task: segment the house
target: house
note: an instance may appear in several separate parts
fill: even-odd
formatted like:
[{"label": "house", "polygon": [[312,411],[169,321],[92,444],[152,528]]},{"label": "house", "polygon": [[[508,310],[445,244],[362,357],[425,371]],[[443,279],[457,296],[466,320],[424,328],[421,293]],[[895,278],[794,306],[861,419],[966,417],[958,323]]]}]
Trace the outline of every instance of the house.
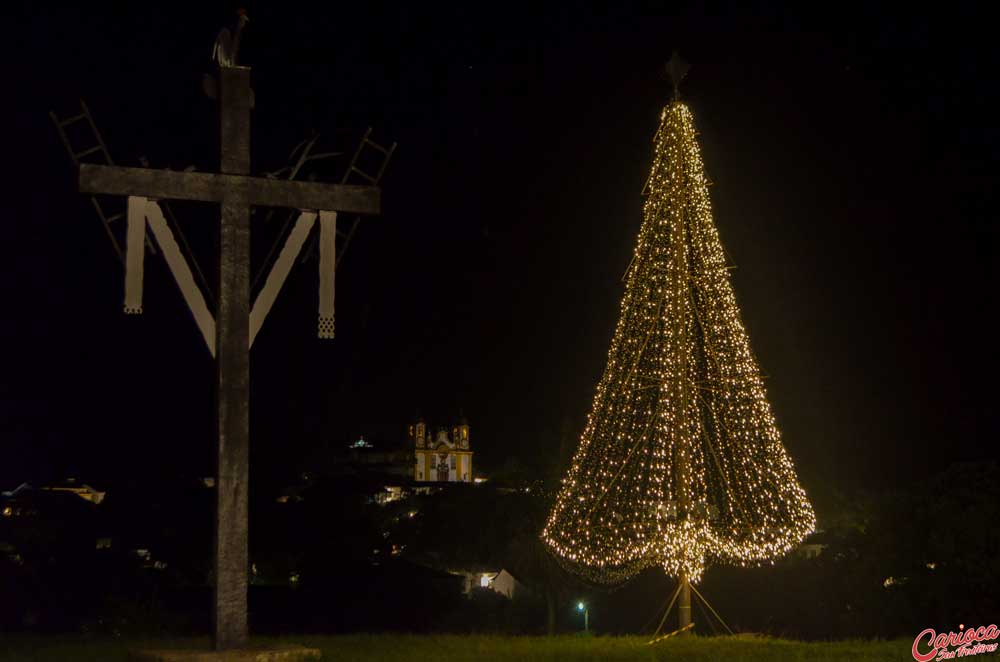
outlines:
[{"label": "house", "polygon": [[473,589],[478,588],[488,589],[501,594],[509,599],[513,599],[517,596],[522,596],[529,592],[526,587],[522,584],[505,569],[497,571],[472,571],[464,570],[451,572],[463,578],[463,591],[464,595],[470,595]]},{"label": "house", "polygon": [[99,491],[86,484],[78,484],[74,478],[69,478],[64,485],[42,487],[43,490],[73,494],[96,505],[100,505],[106,496],[106,492]]},{"label": "house", "polygon": [[817,529],[814,533],[807,537],[795,550],[795,554],[802,558],[809,559],[815,558],[822,554],[828,545],[828,537],[822,529]]}]

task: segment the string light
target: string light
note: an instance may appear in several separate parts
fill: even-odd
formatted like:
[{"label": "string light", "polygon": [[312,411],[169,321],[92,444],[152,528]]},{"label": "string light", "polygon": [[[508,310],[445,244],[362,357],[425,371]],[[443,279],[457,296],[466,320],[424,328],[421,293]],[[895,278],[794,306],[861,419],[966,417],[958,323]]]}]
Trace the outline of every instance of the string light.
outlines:
[{"label": "string light", "polygon": [[542,535],[554,555],[572,571],[601,583],[619,583],[647,567],[661,565],[672,577],[684,574],[697,583],[707,562],[757,564],[787,553],[815,528],[815,516],[780,437],[732,290],[723,249],[711,213],[708,188],[691,111],[677,100],[663,109],[639,235],[606,367],[576,453]]}]

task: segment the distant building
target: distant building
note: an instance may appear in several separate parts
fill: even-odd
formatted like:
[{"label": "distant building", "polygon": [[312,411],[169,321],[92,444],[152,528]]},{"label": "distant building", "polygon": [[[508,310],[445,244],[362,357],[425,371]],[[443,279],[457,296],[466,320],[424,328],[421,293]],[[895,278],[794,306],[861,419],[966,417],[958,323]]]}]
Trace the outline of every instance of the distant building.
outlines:
[{"label": "distant building", "polygon": [[413,466],[412,447],[399,438],[392,441],[370,441],[363,436],[349,443],[333,442],[315,449],[304,465],[304,470],[299,474],[296,484],[284,489],[283,496],[289,497],[284,501],[299,501],[302,494],[320,477],[334,477],[341,479],[348,477],[370,480],[374,482],[385,481],[389,484],[397,484],[413,477]]},{"label": "distant building", "polygon": [[528,592],[526,587],[504,569],[497,571],[474,571],[464,570],[452,571],[452,574],[463,577],[463,591],[464,595],[470,595],[473,589],[478,588],[487,589],[501,594],[510,599],[523,595]]},{"label": "distant building", "polygon": [[[77,485],[76,480],[72,478],[66,480],[64,484],[52,486],[45,486],[36,489],[52,492],[58,492],[70,494],[77,496],[93,504],[98,505],[104,500],[107,492],[99,491],[86,484]],[[0,496],[7,498],[18,497],[16,496],[29,493],[34,489],[29,483],[23,483],[13,490],[2,492]]]},{"label": "distant building", "polygon": [[[26,482],[12,490],[0,492],[0,549],[7,550],[6,555],[11,558],[17,556],[22,545],[32,545],[34,540],[51,539],[53,547],[65,552],[79,553],[85,550],[108,549],[112,546],[106,512],[97,505],[103,498],[104,494],[86,486],[79,488],[35,488]],[[92,493],[100,494],[100,498],[91,497]]]},{"label": "distant building", "polygon": [[817,529],[814,533],[809,536],[800,544],[796,550],[796,554],[801,558],[810,559],[815,558],[821,555],[828,545],[828,535],[821,529]]},{"label": "distant building", "polygon": [[395,476],[408,478],[412,476],[410,450],[399,441],[372,443],[361,437],[347,447],[347,455],[344,459],[346,465],[352,467],[354,471],[389,476]]},{"label": "distant building", "polygon": [[98,506],[105,498],[106,492],[99,491],[86,484],[77,485],[75,479],[68,479],[65,485],[42,487],[41,489],[49,491],[69,493],[73,494]]},{"label": "distant building", "polygon": [[415,464],[412,475],[416,482],[473,482],[472,459],[473,453],[470,449],[469,430],[468,422],[463,418],[452,427],[450,435],[448,429],[440,427],[433,436],[422,417],[409,426],[409,437],[415,457]]}]

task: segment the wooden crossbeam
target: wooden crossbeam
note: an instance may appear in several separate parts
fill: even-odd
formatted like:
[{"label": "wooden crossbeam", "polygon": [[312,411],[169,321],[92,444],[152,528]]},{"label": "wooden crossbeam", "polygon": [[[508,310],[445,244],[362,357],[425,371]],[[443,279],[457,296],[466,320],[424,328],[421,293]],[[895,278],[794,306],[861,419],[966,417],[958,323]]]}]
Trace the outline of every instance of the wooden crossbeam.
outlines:
[{"label": "wooden crossbeam", "polygon": [[81,192],[174,199],[181,199],[220,203],[226,198],[239,194],[247,205],[296,208],[306,210],[335,210],[342,213],[376,215],[380,213],[380,192],[377,187],[270,179],[243,175],[174,171],[89,164],[80,164],[79,183]]}]

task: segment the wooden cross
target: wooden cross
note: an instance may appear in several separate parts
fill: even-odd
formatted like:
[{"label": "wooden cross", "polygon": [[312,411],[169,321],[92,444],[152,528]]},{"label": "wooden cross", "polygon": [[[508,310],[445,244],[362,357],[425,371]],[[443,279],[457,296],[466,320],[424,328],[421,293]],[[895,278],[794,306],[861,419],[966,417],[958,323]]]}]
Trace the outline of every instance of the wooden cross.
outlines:
[{"label": "wooden cross", "polygon": [[[250,290],[250,210],[253,205],[296,208],[309,211],[379,214],[380,189],[370,186],[356,186],[275,180],[250,176],[250,68],[236,66],[219,68],[219,97],[221,148],[220,174],[90,165],[80,165],[79,191],[130,196],[130,210],[137,198],[171,198],[221,203],[221,230],[218,302],[214,325],[214,343],[209,343],[217,359],[218,423],[218,465],[216,483],[217,500],[215,554],[214,627],[215,647],[220,650],[241,647],[247,643],[249,384],[249,348],[259,322],[251,333]],[[141,261],[143,234],[136,243]]]}]

